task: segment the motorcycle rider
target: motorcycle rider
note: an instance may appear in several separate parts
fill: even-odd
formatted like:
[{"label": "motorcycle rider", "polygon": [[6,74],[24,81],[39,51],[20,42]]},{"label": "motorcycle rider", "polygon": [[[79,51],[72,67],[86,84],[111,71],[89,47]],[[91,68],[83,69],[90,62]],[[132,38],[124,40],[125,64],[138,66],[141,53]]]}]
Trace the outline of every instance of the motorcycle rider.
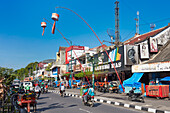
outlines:
[{"label": "motorcycle rider", "polygon": [[91,97],[94,96],[94,90],[92,84],[89,89],[89,93],[88,93]]},{"label": "motorcycle rider", "polygon": [[38,98],[39,98],[41,91],[41,87],[40,89],[39,85],[36,85],[35,89],[35,93],[39,92],[38,93],[37,99]]},{"label": "motorcycle rider", "polygon": [[62,94],[65,90],[64,84],[61,82],[60,87],[60,97]]},{"label": "motorcycle rider", "polygon": [[87,98],[89,91],[89,86],[86,86],[86,88],[83,92],[83,94],[84,102],[87,103]]},{"label": "motorcycle rider", "polygon": [[30,91],[30,86],[27,84],[26,88],[25,86],[26,93],[29,93]]}]

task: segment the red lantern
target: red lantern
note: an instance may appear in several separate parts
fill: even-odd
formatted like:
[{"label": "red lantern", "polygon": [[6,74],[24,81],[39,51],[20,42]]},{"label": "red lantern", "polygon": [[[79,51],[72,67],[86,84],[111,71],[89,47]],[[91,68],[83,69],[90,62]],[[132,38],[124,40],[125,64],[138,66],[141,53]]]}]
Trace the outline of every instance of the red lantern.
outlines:
[{"label": "red lantern", "polygon": [[52,34],[54,34],[55,28],[55,24],[57,20],[58,22],[59,15],[56,13],[52,13],[52,18],[54,21],[54,23],[52,29]]},{"label": "red lantern", "polygon": [[43,31],[42,35],[43,37],[45,29],[46,25],[46,22],[41,22],[41,27],[43,27]]}]

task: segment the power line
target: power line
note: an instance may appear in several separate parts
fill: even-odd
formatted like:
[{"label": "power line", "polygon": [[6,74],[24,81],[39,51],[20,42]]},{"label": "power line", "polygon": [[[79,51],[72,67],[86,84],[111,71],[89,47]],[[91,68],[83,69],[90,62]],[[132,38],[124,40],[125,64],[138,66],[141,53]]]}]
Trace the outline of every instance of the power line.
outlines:
[{"label": "power line", "polygon": [[[170,20],[170,18],[166,18],[166,19],[159,20],[154,22],[149,22],[152,23],[157,23],[162,22],[168,20]],[[141,24],[138,26],[149,25],[147,24]]]}]

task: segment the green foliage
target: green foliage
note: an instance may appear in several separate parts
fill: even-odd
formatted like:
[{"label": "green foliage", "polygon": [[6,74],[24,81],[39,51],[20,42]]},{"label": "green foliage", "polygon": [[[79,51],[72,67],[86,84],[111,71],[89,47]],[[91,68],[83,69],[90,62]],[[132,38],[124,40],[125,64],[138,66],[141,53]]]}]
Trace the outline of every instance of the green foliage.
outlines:
[{"label": "green foliage", "polygon": [[68,74],[63,74],[63,76],[70,76],[71,73],[66,73]]},{"label": "green foliage", "polygon": [[9,85],[11,82],[12,84],[12,82],[16,77],[16,76],[13,69],[6,68],[0,67],[0,79],[6,78],[4,79],[4,83],[7,85]]},{"label": "green foliage", "polygon": [[35,71],[38,67],[38,62],[32,62],[34,63],[30,63],[24,68],[20,68],[22,69],[15,70],[15,73],[18,78],[18,79],[23,80],[25,75],[25,77],[26,77],[30,76],[29,75],[30,72],[32,77],[33,73],[33,71]]},{"label": "green foliage", "polygon": [[49,63],[46,69],[46,71],[51,71],[50,67],[51,68],[52,67],[52,63]]}]

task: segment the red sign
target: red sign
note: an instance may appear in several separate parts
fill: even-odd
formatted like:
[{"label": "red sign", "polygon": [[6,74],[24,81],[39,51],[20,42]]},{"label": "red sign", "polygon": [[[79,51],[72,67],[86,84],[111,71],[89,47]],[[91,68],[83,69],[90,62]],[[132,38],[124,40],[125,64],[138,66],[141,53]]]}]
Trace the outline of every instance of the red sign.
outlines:
[{"label": "red sign", "polygon": [[66,47],[65,53],[66,51],[65,56],[65,60],[67,65],[71,59],[71,48],[72,50],[72,57],[76,58],[80,56],[84,53],[85,47],[83,46],[71,46],[67,48]]}]

